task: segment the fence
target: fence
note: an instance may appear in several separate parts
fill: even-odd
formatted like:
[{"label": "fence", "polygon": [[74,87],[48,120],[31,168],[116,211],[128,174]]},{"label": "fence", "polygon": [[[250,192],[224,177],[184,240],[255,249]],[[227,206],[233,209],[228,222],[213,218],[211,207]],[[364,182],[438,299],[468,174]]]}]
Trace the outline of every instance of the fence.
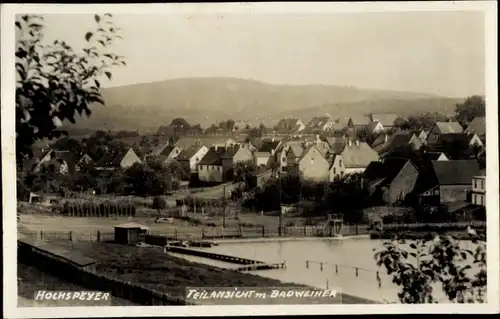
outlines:
[{"label": "fence", "polygon": [[36,266],[65,280],[93,289],[97,289],[103,291],[109,291],[113,296],[129,300],[136,303],[144,305],[185,305],[189,304],[184,299],[173,297],[168,294],[149,289],[133,283],[121,281],[117,278],[97,273],[95,269],[83,267],[73,265],[69,260],[65,260],[59,256],[37,247],[22,241],[18,241],[18,255],[19,261],[27,264]]},{"label": "fence", "polygon": [[[172,227],[150,231],[149,234],[155,236],[163,236],[173,240],[194,240],[217,239],[233,239],[240,238],[244,239],[259,238],[292,237],[325,237],[329,235],[325,226],[292,226],[276,227],[256,226],[250,227],[246,226],[232,227],[204,227],[194,226],[187,228],[178,228]],[[33,232],[21,231],[20,233],[30,238],[49,240],[95,241],[107,241],[114,240],[114,232],[108,232],[83,233],[71,232]],[[420,230],[424,231],[442,228],[443,229],[464,229],[468,227],[477,228],[486,227],[486,223],[481,221],[475,221],[473,222],[449,223],[413,224],[391,224],[383,225],[384,230],[392,230],[396,231],[409,230]],[[344,236],[369,235],[371,231],[370,225],[342,225],[340,234]]]},{"label": "fence", "polygon": [[100,217],[123,216],[135,216],[136,212],[136,207],[132,204],[126,204],[104,203],[97,204],[89,202],[83,202],[81,203],[66,203],[62,205],[61,210],[62,214],[69,216],[88,217]]}]

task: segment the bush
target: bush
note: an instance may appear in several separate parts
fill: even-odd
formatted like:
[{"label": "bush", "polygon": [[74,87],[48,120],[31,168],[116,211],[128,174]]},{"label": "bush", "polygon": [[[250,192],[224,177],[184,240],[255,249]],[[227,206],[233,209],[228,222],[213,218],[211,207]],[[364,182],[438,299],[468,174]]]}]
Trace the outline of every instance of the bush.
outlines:
[{"label": "bush", "polygon": [[[436,303],[432,288],[433,283],[440,283],[449,301],[459,303],[484,303],[486,296],[486,249],[485,234],[470,235],[473,243],[477,245],[474,251],[460,248],[458,241],[451,236],[437,236],[409,243],[402,239],[385,242],[382,248],[376,252],[374,257],[379,267],[384,266],[388,275],[393,275],[393,282],[400,287],[399,300],[403,303]],[[473,266],[478,268],[472,274]]]}]

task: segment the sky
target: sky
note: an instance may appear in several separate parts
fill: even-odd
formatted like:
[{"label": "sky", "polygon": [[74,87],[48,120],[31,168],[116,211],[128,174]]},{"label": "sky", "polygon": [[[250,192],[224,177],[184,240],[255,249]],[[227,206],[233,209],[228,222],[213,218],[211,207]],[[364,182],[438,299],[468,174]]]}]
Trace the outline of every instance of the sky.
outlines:
[{"label": "sky", "polygon": [[[121,33],[123,38],[112,47],[115,53],[125,56],[127,66],[114,70],[112,81],[102,86],[114,86],[192,77],[231,77],[256,80],[272,84],[314,84],[351,86],[367,88],[422,92],[457,97],[485,93],[485,37],[483,13],[470,11],[450,11],[446,12],[301,13],[251,13],[157,14],[113,15],[113,22],[123,29]],[[64,40],[77,49],[85,44],[84,34],[97,27],[92,14],[52,14],[45,16],[47,41],[58,39]]]}]

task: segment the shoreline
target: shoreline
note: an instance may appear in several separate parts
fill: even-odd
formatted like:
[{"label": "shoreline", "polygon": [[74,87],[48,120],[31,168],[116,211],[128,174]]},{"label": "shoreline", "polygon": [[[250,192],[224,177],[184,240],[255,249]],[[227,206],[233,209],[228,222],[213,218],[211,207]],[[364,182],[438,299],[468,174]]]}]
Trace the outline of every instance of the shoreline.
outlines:
[{"label": "shoreline", "polygon": [[278,242],[297,241],[310,241],[333,240],[337,240],[360,239],[370,239],[370,235],[365,235],[340,236],[334,237],[313,237],[309,236],[299,237],[275,237],[269,238],[271,237],[249,238],[240,238],[238,239],[234,238],[211,240],[206,240],[209,242],[213,242],[219,244],[247,243],[273,242],[280,241]]}]

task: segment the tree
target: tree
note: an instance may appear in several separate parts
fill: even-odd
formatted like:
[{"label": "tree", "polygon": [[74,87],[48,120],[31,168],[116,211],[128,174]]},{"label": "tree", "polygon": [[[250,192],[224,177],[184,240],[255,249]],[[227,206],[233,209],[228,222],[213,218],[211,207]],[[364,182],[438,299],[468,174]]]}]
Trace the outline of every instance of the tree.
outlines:
[{"label": "tree", "polygon": [[158,211],[158,213],[162,212],[160,211],[166,208],[167,204],[165,200],[165,199],[160,196],[156,196],[153,200],[153,204],[152,205],[153,209],[159,210]]},{"label": "tree", "polygon": [[374,257],[379,267],[384,267],[388,275],[393,275],[393,282],[400,287],[399,300],[403,303],[438,303],[433,293],[432,284],[440,283],[446,295],[451,302],[460,303],[486,302],[486,241],[485,234],[474,235],[470,234],[472,241],[476,246],[475,250],[464,249],[459,246],[459,242],[451,236],[437,236],[409,243],[402,239],[395,239],[391,242],[385,242],[382,248],[375,251]]},{"label": "tree", "polygon": [[191,127],[189,123],[183,118],[175,118],[171,123],[172,126],[176,126],[182,128],[186,130],[190,128]]},{"label": "tree", "polygon": [[60,129],[65,120],[75,124],[75,115],[91,114],[90,106],[95,103],[104,104],[100,92],[100,85],[99,78],[105,75],[110,80],[112,76],[110,69],[114,66],[125,65],[123,58],[106,50],[121,36],[117,33],[121,30],[112,23],[110,14],[93,16],[98,28],[92,32],[87,32],[84,36],[88,45],[80,52],[76,51],[64,41],[56,40],[51,44],[43,44],[44,26],[43,17],[35,15],[23,15],[16,19],[15,24],[17,28],[16,59],[16,154],[18,161],[22,162],[24,158],[33,156],[31,147],[35,141],[45,138],[51,139],[68,133]]},{"label": "tree", "polygon": [[469,123],[476,117],[484,117],[486,110],[485,101],[484,97],[476,95],[472,95],[474,96],[467,97],[464,102],[456,104],[456,117],[459,122],[462,126],[466,126]]}]

